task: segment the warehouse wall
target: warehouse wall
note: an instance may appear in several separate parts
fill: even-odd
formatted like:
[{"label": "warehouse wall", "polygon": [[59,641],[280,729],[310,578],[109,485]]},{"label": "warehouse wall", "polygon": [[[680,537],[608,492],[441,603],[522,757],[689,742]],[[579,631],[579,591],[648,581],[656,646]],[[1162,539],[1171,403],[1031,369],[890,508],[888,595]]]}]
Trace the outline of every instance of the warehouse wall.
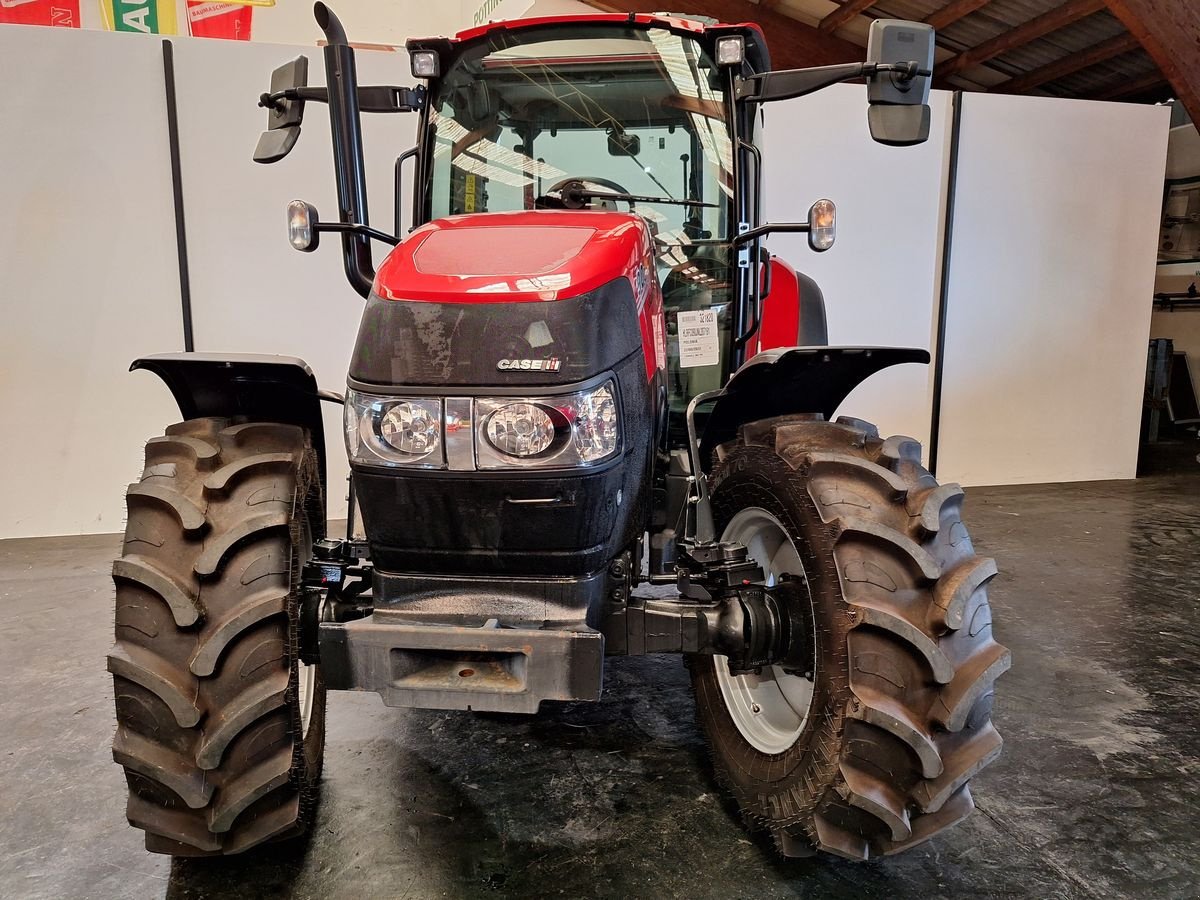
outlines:
[{"label": "warehouse wall", "polygon": [[[22,72],[22,90],[0,92],[1,170],[0,263],[8,315],[0,337],[0,470],[0,537],[120,530],[123,486],[137,475],[141,443],[177,415],[165,389],[148,373],[125,373],[129,360],[141,354],[182,349],[160,43],[154,38],[0,26],[0,56]],[[981,97],[1001,105],[965,120],[959,218],[964,250],[953,259],[943,475],[973,482],[1131,476],[1147,320],[1127,315],[1149,292],[1159,191],[1166,126],[1158,111],[1137,106]],[[255,166],[248,159],[264,115],[253,104],[272,67],[301,49],[181,39],[176,39],[183,173],[198,350],[267,350],[306,357],[326,387],[340,388],[361,304],[345,284],[336,251],[297,256],[284,241],[283,204],[297,195],[334,210],[326,120],[314,106],[296,152],[274,167]],[[820,195],[837,200],[841,217],[838,245],[826,255],[812,255],[800,239],[777,236],[770,246],[824,283],[834,343],[930,346],[935,322],[948,115],[946,95],[934,94],[934,137],[922,147],[894,150],[868,140],[862,86],[846,86],[769,109],[766,133],[770,219],[795,219]],[[929,370],[907,365],[876,376],[845,403],[844,412],[877,419],[885,429],[928,438]],[[411,116],[367,118],[373,224],[390,227],[390,161],[413,139]],[[406,82],[404,54],[362,53],[363,79]],[[342,509],[340,431],[328,407],[333,516]],[[1032,461],[1013,454],[1014,437],[1041,450]],[[1150,172],[1147,183],[1124,177],[1127,165]],[[71,97],[71,115],[47,115]],[[313,82],[322,68],[311,46]],[[1087,435],[1087,454],[1073,449]]]},{"label": "warehouse wall", "polygon": [[[777,222],[803,220],[812,201],[826,196],[838,205],[838,231],[835,246],[820,255],[809,250],[805,236],[780,234],[769,238],[768,247],[821,284],[827,305],[830,344],[931,348],[934,334],[949,119],[949,93],[941,91],[931,93],[932,125],[928,142],[904,149],[875,144],[868,134],[865,89],[862,85],[838,85],[819,93],[766,107],[764,137],[766,220]],[[881,372],[856,389],[841,406],[841,413],[876,422],[883,432],[909,434],[927,445],[930,426],[931,368],[910,363]]]},{"label": "warehouse wall", "polygon": [[973,485],[1132,478],[1135,474],[1169,116],[1167,107],[966,93],[964,103],[945,347],[944,393],[939,476]]},{"label": "warehouse wall", "polygon": [[140,354],[183,349],[159,41],[117,35],[0,26],[0,57],[7,72],[20,72],[19,86],[8,79],[0,95],[0,284],[4,314],[0,340],[0,537],[116,531],[123,529],[123,487],[140,474],[140,443],[178,415],[168,394],[145,377],[125,373],[130,361]]}]

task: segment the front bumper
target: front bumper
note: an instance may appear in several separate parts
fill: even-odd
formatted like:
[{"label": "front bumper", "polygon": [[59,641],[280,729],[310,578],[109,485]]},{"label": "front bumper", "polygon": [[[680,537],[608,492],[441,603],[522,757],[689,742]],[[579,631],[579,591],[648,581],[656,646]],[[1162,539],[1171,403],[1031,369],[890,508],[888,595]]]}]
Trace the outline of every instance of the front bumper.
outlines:
[{"label": "front bumper", "polygon": [[376,691],[388,706],[534,713],[543,700],[598,700],[602,689],[604,638],[598,629],[605,598],[615,583],[603,572],[584,577],[503,577],[439,576],[373,572],[371,616],[342,623],[321,623],[319,630],[320,657],[325,683],[330,689]]},{"label": "front bumper", "polygon": [[476,626],[447,623],[419,623],[379,613],[346,623],[324,623],[319,627],[323,678],[330,689],[377,691],[387,706],[523,713],[535,713],[543,700],[598,700],[601,692],[604,650],[603,635],[591,629],[504,627],[495,618]]}]

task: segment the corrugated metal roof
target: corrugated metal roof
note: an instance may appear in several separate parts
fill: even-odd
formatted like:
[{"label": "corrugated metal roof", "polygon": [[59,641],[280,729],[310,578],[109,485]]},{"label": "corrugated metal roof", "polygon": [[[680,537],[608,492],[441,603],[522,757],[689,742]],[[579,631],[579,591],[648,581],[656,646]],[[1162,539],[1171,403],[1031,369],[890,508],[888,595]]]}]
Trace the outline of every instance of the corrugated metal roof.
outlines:
[{"label": "corrugated metal roof", "polygon": [[1065,97],[1086,97],[1114,88],[1120,87],[1123,82],[1131,82],[1158,69],[1145,52],[1137,51],[1109,61],[1102,66],[1087,69],[1043,86],[1047,93]]},{"label": "corrugated metal roof", "polygon": [[1072,54],[1077,53],[1122,33],[1124,29],[1120,22],[1107,11],[1102,11],[1056,31],[996,58],[991,63],[997,67],[1007,67],[1019,72],[1029,71]]},{"label": "corrugated metal roof", "polygon": [[888,1],[879,3],[869,12],[877,18],[895,18],[919,21],[925,18],[945,5],[941,0],[886,0]]}]

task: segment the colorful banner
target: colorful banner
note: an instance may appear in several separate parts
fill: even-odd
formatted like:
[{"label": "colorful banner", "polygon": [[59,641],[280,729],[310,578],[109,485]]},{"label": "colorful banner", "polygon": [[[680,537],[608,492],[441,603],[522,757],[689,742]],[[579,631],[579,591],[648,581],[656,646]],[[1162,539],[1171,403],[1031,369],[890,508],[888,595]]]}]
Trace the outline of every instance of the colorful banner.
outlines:
[{"label": "colorful banner", "polygon": [[254,5],[267,5],[258,3],[252,4],[221,2],[207,2],[207,0],[187,0],[187,17],[189,34],[196,37],[215,38],[248,41],[251,37],[251,29]]},{"label": "colorful banner", "polygon": [[76,28],[80,28],[80,0],[0,0],[0,24],[22,24]]},{"label": "colorful banner", "polygon": [[177,28],[175,0],[100,0],[101,13],[105,30],[111,31],[134,32],[158,34],[177,34]]}]

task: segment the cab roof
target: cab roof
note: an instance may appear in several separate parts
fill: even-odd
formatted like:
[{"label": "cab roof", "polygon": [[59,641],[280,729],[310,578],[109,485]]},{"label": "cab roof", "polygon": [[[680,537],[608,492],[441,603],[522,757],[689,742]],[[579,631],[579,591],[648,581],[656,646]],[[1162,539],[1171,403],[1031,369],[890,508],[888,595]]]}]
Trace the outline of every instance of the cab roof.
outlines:
[{"label": "cab roof", "polygon": [[742,35],[746,40],[747,58],[755,72],[767,71],[771,68],[765,37],[760,26],[752,22],[734,24],[712,23],[692,18],[656,13],[597,13],[571,16],[547,16],[496,21],[459,32],[452,37],[413,38],[405,42],[408,52],[425,49],[455,53],[460,46],[497,34],[549,27],[568,29],[580,26],[608,25],[644,28],[660,28],[701,39],[712,39],[726,35]]}]

